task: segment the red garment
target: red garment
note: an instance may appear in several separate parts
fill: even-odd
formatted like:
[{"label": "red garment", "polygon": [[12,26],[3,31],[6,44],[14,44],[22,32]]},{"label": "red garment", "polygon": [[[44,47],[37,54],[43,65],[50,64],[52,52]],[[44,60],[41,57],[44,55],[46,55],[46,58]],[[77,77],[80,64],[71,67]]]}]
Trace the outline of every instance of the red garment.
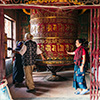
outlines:
[{"label": "red garment", "polygon": [[[83,50],[82,55],[86,55],[86,53],[85,49],[82,48],[82,52]],[[75,51],[75,54],[77,52],[79,48],[78,47]]]},{"label": "red garment", "polygon": [[79,47],[75,50],[74,63],[79,66],[81,65],[83,59],[82,56],[87,54],[86,53],[85,47],[81,46]]}]

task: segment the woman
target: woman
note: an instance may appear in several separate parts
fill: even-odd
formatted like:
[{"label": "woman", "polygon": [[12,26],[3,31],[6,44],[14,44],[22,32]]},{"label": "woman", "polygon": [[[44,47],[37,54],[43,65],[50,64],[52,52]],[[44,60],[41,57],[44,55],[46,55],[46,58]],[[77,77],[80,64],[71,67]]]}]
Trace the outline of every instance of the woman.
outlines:
[{"label": "woman", "polygon": [[24,78],[24,74],[22,62],[22,60],[21,56],[22,58],[21,54],[18,53],[18,52],[21,48],[23,44],[22,42],[18,42],[17,45],[16,49],[14,50],[13,51],[14,55],[14,59],[13,70],[13,84],[15,84],[15,87],[20,85],[20,83],[22,83],[24,79],[23,76]]},{"label": "woman", "polygon": [[86,50],[84,46],[82,46],[83,42],[82,43],[82,39],[77,39],[76,42],[76,44],[75,44],[77,48],[74,52],[68,52],[67,50],[67,54],[74,55],[75,55],[74,58],[74,65],[75,63],[74,70],[73,85],[73,87],[77,90],[79,87],[79,91],[76,91],[75,94],[81,94],[82,95],[90,91],[88,90],[90,89],[87,89],[85,78],[86,62],[87,64],[86,60],[87,62],[86,55]]}]

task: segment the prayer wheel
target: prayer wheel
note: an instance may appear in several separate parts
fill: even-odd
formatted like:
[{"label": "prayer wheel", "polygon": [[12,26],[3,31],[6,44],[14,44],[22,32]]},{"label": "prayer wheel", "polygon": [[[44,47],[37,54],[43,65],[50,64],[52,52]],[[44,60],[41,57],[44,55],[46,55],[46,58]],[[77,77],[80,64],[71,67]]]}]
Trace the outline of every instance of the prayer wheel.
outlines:
[{"label": "prayer wheel", "polygon": [[31,9],[30,24],[31,29],[30,30],[31,34],[33,34],[34,38],[34,39],[37,43],[39,47],[43,52],[43,54],[46,58],[48,60],[41,62],[47,64],[60,64],[73,63],[73,56],[71,56],[67,55],[66,50],[69,51],[74,51],[75,49],[75,41],[77,38],[77,34],[78,30],[77,25],[78,25],[77,21],[77,17],[78,13],[76,10],[72,11],[73,10],[65,10],[49,9]]}]

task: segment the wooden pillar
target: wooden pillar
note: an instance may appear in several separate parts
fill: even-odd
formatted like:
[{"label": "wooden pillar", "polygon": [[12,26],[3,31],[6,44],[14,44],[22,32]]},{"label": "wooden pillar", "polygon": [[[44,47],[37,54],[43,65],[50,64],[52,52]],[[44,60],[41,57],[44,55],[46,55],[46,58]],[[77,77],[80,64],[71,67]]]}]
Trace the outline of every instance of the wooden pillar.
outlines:
[{"label": "wooden pillar", "polygon": [[0,80],[2,80],[2,79],[5,75],[5,52],[4,39],[5,34],[4,31],[4,13],[3,9],[0,9]]}]

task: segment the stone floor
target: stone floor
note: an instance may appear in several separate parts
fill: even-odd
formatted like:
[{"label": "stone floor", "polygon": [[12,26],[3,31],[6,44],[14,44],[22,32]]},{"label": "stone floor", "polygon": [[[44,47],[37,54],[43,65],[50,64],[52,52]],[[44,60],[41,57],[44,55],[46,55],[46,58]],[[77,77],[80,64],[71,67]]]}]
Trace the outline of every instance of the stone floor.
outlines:
[{"label": "stone floor", "polygon": [[[72,88],[73,76],[73,70],[68,71],[58,72],[57,74],[62,76],[62,78],[63,76],[65,80],[61,81],[47,81],[48,77],[50,77],[51,73],[49,72],[33,72],[33,77],[36,89],[36,93],[35,94],[31,93],[27,93],[26,90],[28,89],[24,86],[15,88],[14,85],[11,84],[10,87],[10,91],[13,99],[16,100],[36,100],[33,98],[41,98],[38,100],[47,100],[42,98],[51,98],[50,100],[53,98],[56,98],[52,100],[63,100],[59,98],[66,98],[66,100],[89,100],[90,93],[89,95],[89,93],[85,95],[75,95],[74,93],[74,89]],[[86,78],[88,89],[90,84],[89,80],[89,76],[90,75],[86,74]],[[87,98],[89,99],[84,99]],[[59,99],[56,99],[57,98]],[[79,98],[81,99],[78,99]]]}]

